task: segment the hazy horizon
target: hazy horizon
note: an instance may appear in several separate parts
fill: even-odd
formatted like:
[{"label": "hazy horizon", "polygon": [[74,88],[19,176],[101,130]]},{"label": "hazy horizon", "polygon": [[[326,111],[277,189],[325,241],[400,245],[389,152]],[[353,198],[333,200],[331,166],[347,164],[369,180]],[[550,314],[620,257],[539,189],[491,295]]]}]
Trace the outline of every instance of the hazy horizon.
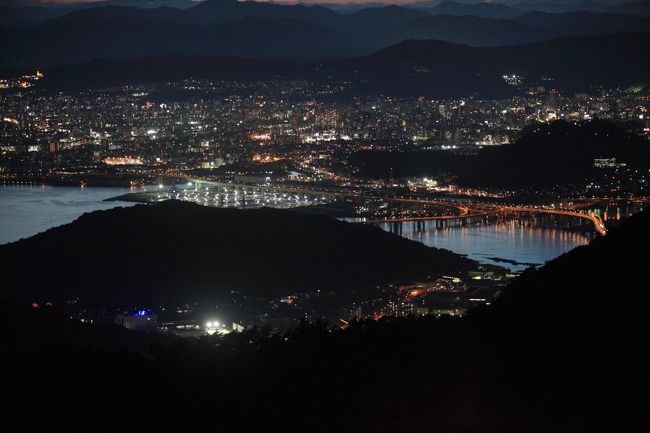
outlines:
[{"label": "hazy horizon", "polygon": [[[430,3],[437,4],[449,0],[245,0],[248,1],[267,2],[293,4],[375,4],[380,3],[389,5],[394,4]],[[519,3],[562,4],[598,3],[609,5],[615,5],[635,3],[645,3],[644,1],[626,0],[531,0],[489,0],[485,1],[469,0],[450,0],[454,2],[471,4],[480,3],[493,3],[513,5]],[[111,0],[0,0],[0,6],[24,6],[47,5],[59,5],[89,3],[103,3]],[[206,0],[190,0],[198,3]],[[150,3],[146,0],[142,0],[142,3]]]}]

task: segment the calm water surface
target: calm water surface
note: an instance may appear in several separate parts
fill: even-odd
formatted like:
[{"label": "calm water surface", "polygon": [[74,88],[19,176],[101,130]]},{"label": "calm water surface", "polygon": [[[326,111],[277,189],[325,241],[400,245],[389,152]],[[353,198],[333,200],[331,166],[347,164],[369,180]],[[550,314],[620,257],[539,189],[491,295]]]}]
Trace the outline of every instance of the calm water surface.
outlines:
[{"label": "calm water surface", "polygon": [[133,203],[119,202],[104,202],[105,199],[128,193],[128,188],[75,187],[45,186],[22,186],[0,185],[0,244],[15,241],[22,238],[28,237],[53,227],[71,222],[86,212],[122,206],[129,206]]},{"label": "calm water surface", "polygon": [[[514,270],[522,270],[531,265],[540,265],[580,245],[588,243],[589,239],[581,234],[563,230],[522,225],[514,221],[502,221],[486,225],[472,225],[464,227],[455,227],[436,229],[434,221],[427,221],[423,229],[417,230],[417,223],[409,222],[402,223],[401,235],[409,239],[421,242],[428,246],[447,249],[483,263],[494,264]],[[386,223],[379,226],[387,231],[391,231],[391,224]],[[504,259],[517,262],[513,263],[504,262],[498,259]]]},{"label": "calm water surface", "polygon": [[[427,221],[419,231],[416,223],[406,222],[401,225],[401,235],[433,247],[444,248],[484,263],[497,264],[515,270],[524,269],[529,264],[542,264],[580,245],[587,243],[588,239],[580,234],[567,231],[519,225],[514,221],[463,227],[436,229],[434,221]],[[130,192],[129,188],[122,188],[30,186],[0,186],[0,244],[31,236],[47,229],[71,222],[84,213],[121,206],[130,206],[134,204],[123,202],[104,202],[103,200]],[[516,260],[519,264],[505,263],[494,259]],[[391,224],[379,224],[384,229],[391,232]]]}]

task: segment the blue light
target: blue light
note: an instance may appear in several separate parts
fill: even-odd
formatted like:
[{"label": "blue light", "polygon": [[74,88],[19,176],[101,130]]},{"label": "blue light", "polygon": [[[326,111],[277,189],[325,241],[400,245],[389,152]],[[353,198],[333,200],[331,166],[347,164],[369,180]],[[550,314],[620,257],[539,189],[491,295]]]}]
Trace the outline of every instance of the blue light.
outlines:
[{"label": "blue light", "polygon": [[139,310],[135,312],[134,316],[139,317],[144,316],[148,316],[150,313],[146,310]]}]

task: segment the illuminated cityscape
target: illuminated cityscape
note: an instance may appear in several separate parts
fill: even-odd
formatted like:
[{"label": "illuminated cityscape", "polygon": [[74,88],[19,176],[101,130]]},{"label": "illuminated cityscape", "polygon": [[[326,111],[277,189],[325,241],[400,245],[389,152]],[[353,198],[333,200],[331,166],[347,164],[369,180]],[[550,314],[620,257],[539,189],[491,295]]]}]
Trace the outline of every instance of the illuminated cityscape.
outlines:
[{"label": "illuminated cityscape", "polygon": [[[575,123],[598,119],[634,126],[629,132],[650,141],[647,113],[650,100],[645,94],[618,90],[602,90],[597,94],[564,96],[556,89],[532,88],[528,95],[502,100],[440,100],[380,97],[356,98],[346,103],[325,98],[345,85],[324,87],[307,82],[218,82],[190,80],[165,84],[129,86],[70,94],[52,94],[38,90],[39,73],[8,83],[2,98],[2,178],[5,185],[129,186],[131,193],[110,198],[122,202],[158,202],[173,199],[209,206],[253,209],[266,207],[307,210],[359,222],[379,224],[384,230],[415,239],[455,227],[500,224],[505,220],[536,227],[571,228],[579,245],[594,235],[606,235],[606,226],[638,210],[646,202],[648,170],[641,171],[613,158],[594,158],[595,175],[568,189],[558,186],[535,190],[536,198],[530,198],[530,184],[517,189],[458,185],[459,177],[447,169],[425,176],[397,177],[392,169],[375,177],[364,176],[357,162],[359,154],[378,152],[448,154],[472,158],[485,148],[496,148],[514,143],[532,128],[560,119]],[[415,282],[391,283],[367,299],[363,296],[335,308],[322,305],[320,290],[287,294],[264,304],[233,294],[232,307],[220,307],[223,332],[265,325],[284,333],[302,321],[324,320],[344,328],[353,319],[430,314],[461,316],[472,306],[490,304],[516,274],[507,271],[508,259],[495,258],[481,269],[450,277],[439,275]],[[121,314],[116,321],[130,329],[154,329],[189,336],[215,332],[202,316],[214,314],[189,297],[185,308],[174,305],[158,306],[156,312],[164,321],[152,320],[133,304],[135,315]],[[74,302],[69,314],[85,322],[112,321],[116,313],[94,311]],[[166,92],[174,92],[175,98],[165,99]],[[507,75],[508,83],[522,84]]]},{"label": "illuminated cityscape", "polygon": [[0,0],[0,306],[7,338],[0,360],[8,363],[9,417],[27,430],[61,428],[99,431],[129,428],[175,432],[188,430],[338,432],[646,432],[647,370],[641,345],[649,322],[645,249],[650,237],[650,5],[641,2],[456,2],[452,1],[350,2],[197,0]]}]

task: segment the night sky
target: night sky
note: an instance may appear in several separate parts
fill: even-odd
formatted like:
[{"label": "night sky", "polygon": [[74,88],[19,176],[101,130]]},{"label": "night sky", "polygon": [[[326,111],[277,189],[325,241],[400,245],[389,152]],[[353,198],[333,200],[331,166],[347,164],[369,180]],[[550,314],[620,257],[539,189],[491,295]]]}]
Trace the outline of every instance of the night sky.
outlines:
[{"label": "night sky", "polygon": [[[420,2],[424,3],[429,1],[405,0],[276,0],[275,3],[315,3],[319,4],[336,3],[347,4],[351,3],[362,4],[367,3],[406,4]],[[0,6],[11,5],[11,6],[44,4],[71,4],[101,2],[105,0],[0,0]],[[516,0],[508,1],[496,0],[494,1],[484,1],[487,3],[501,3],[513,5],[519,3],[543,3],[566,4],[576,4],[581,2],[578,0]],[[605,4],[619,4],[632,3],[635,1],[619,0],[599,0],[598,3]],[[479,1],[473,0],[452,0],[461,3],[479,3]],[[436,1],[434,0],[429,3],[440,3],[445,0]],[[131,2],[136,4],[135,0]]]}]

